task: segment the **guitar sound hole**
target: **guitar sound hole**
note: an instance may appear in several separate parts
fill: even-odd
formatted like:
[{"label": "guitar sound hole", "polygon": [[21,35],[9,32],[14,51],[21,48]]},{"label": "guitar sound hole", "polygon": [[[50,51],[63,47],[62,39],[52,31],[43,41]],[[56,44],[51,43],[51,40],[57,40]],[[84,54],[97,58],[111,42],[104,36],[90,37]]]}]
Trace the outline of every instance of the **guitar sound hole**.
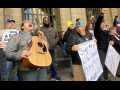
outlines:
[{"label": "guitar sound hole", "polygon": [[38,42],[38,46],[41,47],[43,47],[43,44],[40,42]]},{"label": "guitar sound hole", "polygon": [[43,52],[47,52],[46,46],[44,44],[43,47]]}]

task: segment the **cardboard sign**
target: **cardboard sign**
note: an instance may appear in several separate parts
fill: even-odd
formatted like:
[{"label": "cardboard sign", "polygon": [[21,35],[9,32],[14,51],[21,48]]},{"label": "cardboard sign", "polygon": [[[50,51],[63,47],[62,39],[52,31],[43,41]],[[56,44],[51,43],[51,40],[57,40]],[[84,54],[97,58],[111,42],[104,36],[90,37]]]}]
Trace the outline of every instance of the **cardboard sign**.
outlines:
[{"label": "cardboard sign", "polygon": [[82,64],[83,68],[87,81],[97,81],[101,74],[102,74],[103,70],[100,60],[98,53],[97,46],[95,42],[93,41],[95,40],[90,40],[92,41],[88,41],[84,43],[80,44],[79,43],[80,50],[78,52],[81,59]]},{"label": "cardboard sign", "polygon": [[11,36],[14,36],[12,35],[16,34],[20,32],[17,30],[11,29],[13,30],[8,30],[5,32],[4,32],[2,40],[6,45],[7,47],[7,44]]},{"label": "cardboard sign", "polygon": [[109,45],[106,56],[105,64],[110,71],[115,77],[116,75],[117,70],[120,60],[120,56],[116,51],[113,46],[109,44]]}]

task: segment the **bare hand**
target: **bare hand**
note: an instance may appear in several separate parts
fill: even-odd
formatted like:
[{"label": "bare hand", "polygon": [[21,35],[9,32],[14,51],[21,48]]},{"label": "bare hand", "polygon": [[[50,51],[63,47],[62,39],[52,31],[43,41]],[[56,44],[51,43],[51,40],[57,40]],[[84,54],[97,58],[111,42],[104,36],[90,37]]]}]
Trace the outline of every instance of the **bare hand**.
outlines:
[{"label": "bare hand", "polygon": [[6,47],[4,42],[0,41],[0,47],[1,49],[5,49],[5,47]]},{"label": "bare hand", "polygon": [[32,54],[29,50],[29,46],[27,49],[22,52],[21,57],[24,58],[29,58],[27,57],[32,55]]},{"label": "bare hand", "polygon": [[42,39],[44,37],[44,33],[42,31],[38,31],[37,34],[39,34],[41,37]]},{"label": "bare hand", "polygon": [[107,9],[105,7],[103,10],[102,8],[102,13],[106,13],[107,11]]},{"label": "bare hand", "polygon": [[78,51],[80,49],[78,45],[74,45],[72,48],[72,51]]},{"label": "bare hand", "polygon": [[97,43],[97,40],[95,38],[94,42]]},{"label": "bare hand", "polygon": [[114,42],[112,41],[110,41],[110,45],[114,45]]},{"label": "bare hand", "polygon": [[91,16],[90,20],[91,18],[91,21],[94,17],[95,16]]}]

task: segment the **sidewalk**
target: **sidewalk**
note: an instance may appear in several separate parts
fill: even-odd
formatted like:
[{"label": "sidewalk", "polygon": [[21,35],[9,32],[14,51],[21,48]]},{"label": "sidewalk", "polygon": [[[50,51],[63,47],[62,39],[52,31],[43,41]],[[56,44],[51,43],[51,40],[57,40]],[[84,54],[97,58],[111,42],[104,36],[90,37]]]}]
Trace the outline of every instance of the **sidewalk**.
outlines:
[{"label": "sidewalk", "polygon": [[[70,59],[59,59],[57,62],[57,74],[59,78],[60,76],[61,80],[62,81],[73,81],[74,79],[75,78],[71,77],[70,72]],[[120,81],[120,78],[116,76],[115,78],[109,71],[109,76],[108,74],[109,78],[110,79],[112,80],[110,81]],[[51,77],[50,71],[50,67],[48,67],[48,80],[51,81],[50,79]],[[13,73],[10,73],[9,81],[14,81],[13,77]]]}]

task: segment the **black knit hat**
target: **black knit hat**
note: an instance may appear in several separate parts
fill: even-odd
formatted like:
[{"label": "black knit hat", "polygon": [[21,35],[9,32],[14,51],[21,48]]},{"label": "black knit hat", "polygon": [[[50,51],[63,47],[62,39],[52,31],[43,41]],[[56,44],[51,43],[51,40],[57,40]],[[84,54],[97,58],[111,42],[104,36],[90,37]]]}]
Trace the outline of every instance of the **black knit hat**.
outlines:
[{"label": "black knit hat", "polygon": [[101,23],[104,22],[106,21],[101,21]]}]

